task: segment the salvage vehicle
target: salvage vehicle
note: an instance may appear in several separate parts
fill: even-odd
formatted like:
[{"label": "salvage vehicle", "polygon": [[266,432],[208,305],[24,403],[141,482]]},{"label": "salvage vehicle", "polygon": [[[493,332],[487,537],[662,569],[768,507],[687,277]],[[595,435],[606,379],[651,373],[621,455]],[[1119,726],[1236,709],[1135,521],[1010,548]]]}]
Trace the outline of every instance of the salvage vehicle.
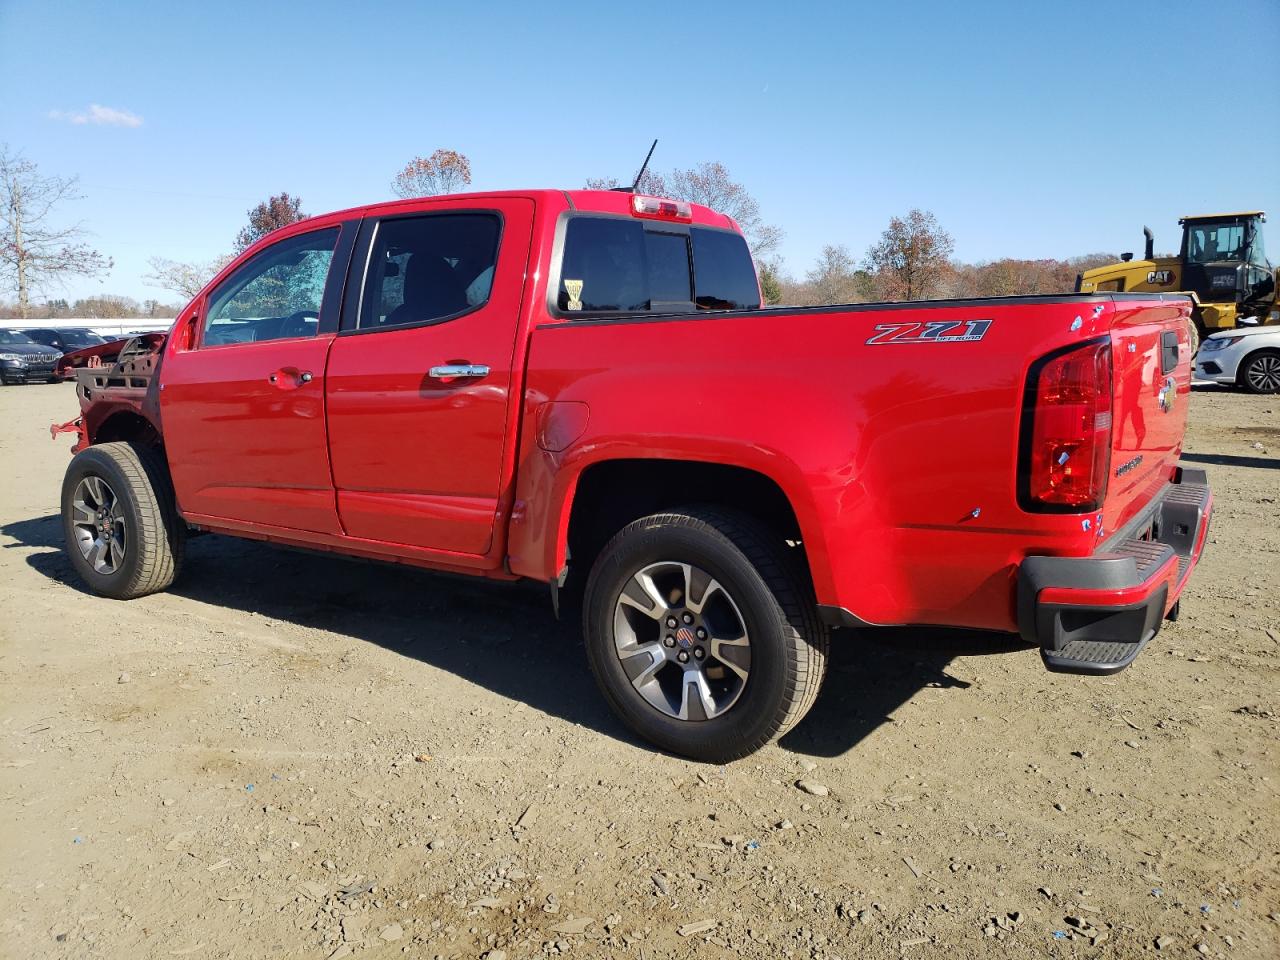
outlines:
[{"label": "salvage vehicle", "polygon": [[1249,392],[1261,394],[1280,393],[1280,326],[1242,328],[1216,333],[1203,341],[1195,363],[1195,374],[1199,378],[1227,385],[1238,386]]},{"label": "salvage vehicle", "polygon": [[1189,298],[1156,294],[1097,294],[763,309],[750,251],[733,219],[698,205],[618,191],[538,191],[465,194],[379,204],[308,219],[268,235],[230,264],[178,315],[170,332],[78,351],[60,362],[76,376],[81,417],[55,428],[78,434],[61,495],[70,562],[93,592],[124,600],[166,588],[178,574],[189,529],[500,579],[547,582],[555,607],[580,604],[588,662],[606,699],[632,729],[667,750],[717,762],[751,753],[799,722],[819,694],[833,628],[931,624],[1021,633],[1052,671],[1108,675],[1129,665],[1177,606],[1204,543],[1213,500],[1203,471],[1179,465],[1190,387]]},{"label": "salvage vehicle", "polygon": [[0,329],[0,382],[5,385],[25,383],[35,380],[53,382],[57,379],[55,372],[55,364],[61,355],[61,351],[55,350],[33,340],[20,331],[13,329]]}]

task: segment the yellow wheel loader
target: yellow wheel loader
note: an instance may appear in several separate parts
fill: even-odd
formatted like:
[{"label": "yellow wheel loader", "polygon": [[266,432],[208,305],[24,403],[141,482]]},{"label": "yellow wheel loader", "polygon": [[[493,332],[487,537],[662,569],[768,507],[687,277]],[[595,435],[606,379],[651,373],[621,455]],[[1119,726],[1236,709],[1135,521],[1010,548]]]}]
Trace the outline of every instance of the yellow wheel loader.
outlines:
[{"label": "yellow wheel loader", "polygon": [[1176,257],[1155,257],[1153,233],[1144,226],[1145,248],[1143,260],[1134,260],[1131,253],[1122,254],[1120,262],[1089,270],[1078,277],[1076,288],[1079,292],[1131,291],[1152,292],[1178,292],[1190,295],[1195,303],[1193,345],[1198,348],[1199,339],[1219,330],[1266,323],[1280,323],[1280,305],[1276,299],[1277,273],[1265,256],[1262,227],[1266,215],[1261,211],[1183,217],[1179,222],[1183,230],[1180,251]]}]

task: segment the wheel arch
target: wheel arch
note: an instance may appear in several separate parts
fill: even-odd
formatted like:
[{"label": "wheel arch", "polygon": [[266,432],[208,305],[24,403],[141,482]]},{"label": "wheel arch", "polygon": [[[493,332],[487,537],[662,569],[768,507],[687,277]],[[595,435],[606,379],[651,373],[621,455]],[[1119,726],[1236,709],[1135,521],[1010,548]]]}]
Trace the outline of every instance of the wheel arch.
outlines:
[{"label": "wheel arch", "polygon": [[568,486],[557,526],[555,549],[556,571],[570,572],[575,579],[584,578],[595,558],[613,534],[638,518],[691,503],[726,506],[757,519],[781,539],[793,542],[804,552],[806,569],[814,576],[813,561],[805,536],[804,505],[799,508],[778,479],[753,468],[703,460],[642,457],[619,457],[595,461],[582,467]]},{"label": "wheel arch", "polygon": [[99,411],[92,411],[85,421],[90,444],[96,444],[121,441],[156,447],[162,447],[162,436],[158,425],[132,405],[113,404]]}]

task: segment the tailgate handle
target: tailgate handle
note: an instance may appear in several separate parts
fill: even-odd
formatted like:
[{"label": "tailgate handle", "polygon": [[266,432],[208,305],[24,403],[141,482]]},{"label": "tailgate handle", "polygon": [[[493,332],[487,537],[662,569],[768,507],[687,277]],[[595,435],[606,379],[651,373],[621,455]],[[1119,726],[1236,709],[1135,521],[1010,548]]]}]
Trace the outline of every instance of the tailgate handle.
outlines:
[{"label": "tailgate handle", "polygon": [[1161,372],[1163,376],[1172,372],[1177,367],[1179,352],[1178,336],[1176,331],[1164,331],[1161,336]]}]

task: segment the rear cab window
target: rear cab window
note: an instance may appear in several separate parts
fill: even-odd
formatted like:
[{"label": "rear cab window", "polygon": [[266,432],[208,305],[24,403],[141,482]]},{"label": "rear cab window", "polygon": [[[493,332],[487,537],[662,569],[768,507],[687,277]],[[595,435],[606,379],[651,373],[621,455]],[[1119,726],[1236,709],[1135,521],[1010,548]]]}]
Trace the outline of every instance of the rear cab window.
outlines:
[{"label": "rear cab window", "polygon": [[701,311],[759,309],[760,295],[750,251],[743,236],[733,231],[702,226],[648,221],[604,215],[581,214],[569,217],[565,226],[560,274],[554,304],[556,313],[568,319],[642,313],[692,313]]}]

